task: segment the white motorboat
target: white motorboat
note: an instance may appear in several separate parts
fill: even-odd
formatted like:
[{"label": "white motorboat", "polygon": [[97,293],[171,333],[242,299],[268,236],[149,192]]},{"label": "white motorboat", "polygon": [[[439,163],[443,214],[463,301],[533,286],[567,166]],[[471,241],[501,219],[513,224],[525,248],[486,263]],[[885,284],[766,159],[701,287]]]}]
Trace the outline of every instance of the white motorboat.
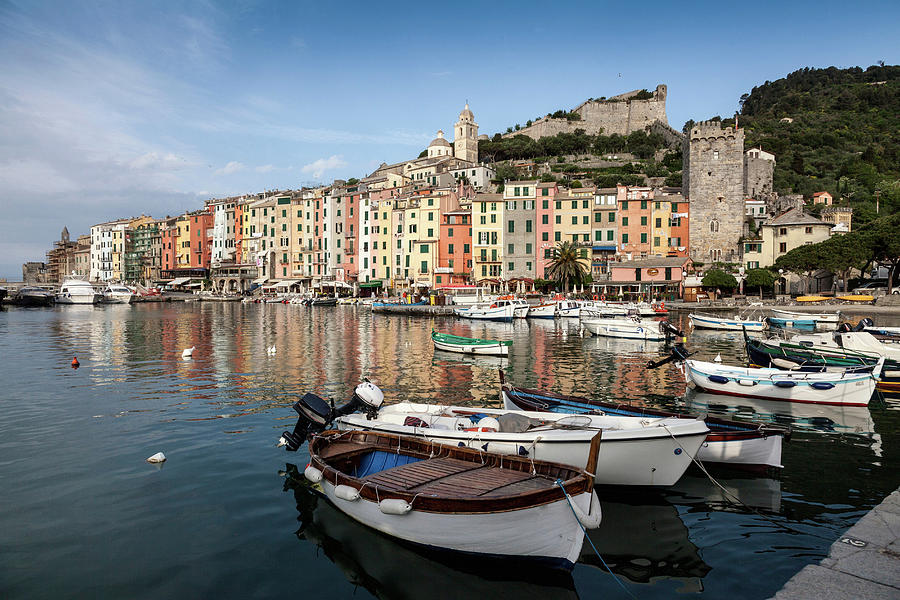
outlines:
[{"label": "white motorboat", "polygon": [[813,348],[830,349],[840,349],[853,351],[873,357],[882,357],[895,362],[900,362],[900,346],[893,343],[884,343],[867,331],[849,331],[843,332],[812,334],[799,334],[791,338],[791,343]]},{"label": "white motorboat", "polygon": [[569,300],[566,299],[560,300],[556,303],[556,317],[563,318],[580,318],[581,310],[581,303],[575,300]]},{"label": "white motorboat", "polygon": [[492,303],[478,303],[465,308],[460,308],[454,309],[454,313],[458,316],[465,318],[485,320],[511,321],[514,317],[517,306],[510,300],[499,300]]},{"label": "white motorboat", "polygon": [[693,360],[684,360],[686,378],[699,390],[715,394],[803,403],[855,406],[867,406],[876,386],[884,361],[883,357],[871,373],[788,371],[772,368],[747,368]]},{"label": "white motorboat", "polygon": [[515,410],[405,403],[382,406],[383,394],[375,385],[365,381],[356,388],[350,402],[336,409],[314,394],[307,394],[293,406],[300,416],[293,432],[283,435],[290,445],[299,446],[309,431],[324,427],[333,422],[339,430],[375,430],[394,434],[418,436],[453,446],[466,446],[481,451],[561,463],[584,469],[589,464],[591,439],[600,431],[603,435],[603,446],[596,471],[597,484],[659,486],[667,486],[677,481],[691,463],[706,439],[709,429],[702,420],[671,417],[654,418],[594,415],[573,415],[548,412],[524,413]]},{"label": "white motorboat", "polygon": [[633,339],[648,341],[664,341],[675,332],[674,327],[670,330],[667,322],[643,321],[638,316],[629,318],[616,318],[582,319],[582,326],[593,335],[616,338]]},{"label": "white motorboat", "polygon": [[56,295],[56,302],[60,304],[96,304],[102,298],[102,294],[96,291],[90,283],[86,281],[74,278],[66,278],[62,284],[59,291]]},{"label": "white motorboat", "polygon": [[725,318],[712,315],[690,313],[689,318],[692,327],[699,329],[725,330],[740,331],[745,328],[748,331],[761,331],[765,328],[766,324],[762,319],[754,319],[737,316],[734,318]]},{"label": "white motorboat", "polygon": [[131,304],[134,294],[134,293],[131,289],[124,285],[120,284],[114,284],[110,283],[104,290],[103,295],[103,303]]}]

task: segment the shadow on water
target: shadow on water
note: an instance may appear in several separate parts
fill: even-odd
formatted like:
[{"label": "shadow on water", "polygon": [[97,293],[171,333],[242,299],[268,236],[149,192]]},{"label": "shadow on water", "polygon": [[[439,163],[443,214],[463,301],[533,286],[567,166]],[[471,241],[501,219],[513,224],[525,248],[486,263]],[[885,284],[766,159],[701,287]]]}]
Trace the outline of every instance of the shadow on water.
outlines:
[{"label": "shadow on water", "polygon": [[491,559],[466,557],[449,552],[436,551],[397,541],[359,523],[342,513],[312,489],[294,464],[286,464],[284,490],[293,492],[298,512],[299,529],[295,532],[298,538],[315,544],[327,558],[339,568],[350,583],[364,588],[378,598],[420,600],[424,598],[445,599],[471,598],[508,599],[577,599],[578,595],[571,574],[563,571],[541,568],[508,559]]}]

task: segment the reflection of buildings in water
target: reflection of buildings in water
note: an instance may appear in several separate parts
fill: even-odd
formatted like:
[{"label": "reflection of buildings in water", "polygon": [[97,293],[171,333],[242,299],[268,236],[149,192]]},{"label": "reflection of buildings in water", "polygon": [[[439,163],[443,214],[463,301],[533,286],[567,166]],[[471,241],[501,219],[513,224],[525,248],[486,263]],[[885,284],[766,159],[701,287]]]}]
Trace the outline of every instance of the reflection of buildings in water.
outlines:
[{"label": "reflection of buildings in water", "polygon": [[545,569],[518,561],[463,557],[456,554],[423,549],[396,541],[359,523],[342,513],[310,489],[296,466],[288,464],[284,491],[293,490],[301,525],[296,536],[314,543],[322,549],[326,557],[338,566],[352,584],[362,586],[378,598],[420,600],[424,598],[433,599],[484,598],[493,600],[504,599],[576,599],[577,595],[571,573]]},{"label": "reflection of buildings in water", "polygon": [[782,500],[781,481],[775,478],[726,475],[717,472],[713,475],[722,488],[717,486],[702,474],[686,473],[677,483],[666,490],[667,497],[677,504],[703,505],[704,509],[739,512],[746,512],[748,508],[778,514],[782,512]]},{"label": "reflection of buildings in water", "polygon": [[[622,492],[613,488],[598,489],[598,495],[601,499],[603,522],[599,529],[588,531],[589,538],[602,558],[613,572],[635,582],[645,583],[661,577],[683,580],[689,589],[700,589],[700,581],[711,569],[702,559],[697,548],[689,539],[689,531],[679,516],[677,508],[657,493]],[[587,540],[583,547],[579,562],[606,569]]]}]

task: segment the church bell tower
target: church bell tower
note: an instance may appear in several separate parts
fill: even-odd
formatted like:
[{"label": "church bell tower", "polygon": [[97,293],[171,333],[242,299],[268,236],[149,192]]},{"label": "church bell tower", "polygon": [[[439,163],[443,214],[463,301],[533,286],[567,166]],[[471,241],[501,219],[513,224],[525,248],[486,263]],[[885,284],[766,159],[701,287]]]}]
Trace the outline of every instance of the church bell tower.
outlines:
[{"label": "church bell tower", "polygon": [[474,120],[474,116],[467,102],[465,108],[460,113],[458,122],[455,125],[454,154],[456,158],[477,164],[478,160],[478,125]]}]

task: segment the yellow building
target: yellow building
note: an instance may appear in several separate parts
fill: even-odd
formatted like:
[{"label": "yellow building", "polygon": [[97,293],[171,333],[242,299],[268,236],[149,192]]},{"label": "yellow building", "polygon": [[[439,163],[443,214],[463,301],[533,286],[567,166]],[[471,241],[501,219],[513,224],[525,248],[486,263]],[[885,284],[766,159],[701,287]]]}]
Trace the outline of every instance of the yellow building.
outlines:
[{"label": "yellow building", "polygon": [[177,233],[175,255],[176,256],[174,268],[190,268],[190,215],[186,213],[177,218],[176,223],[176,227]]},{"label": "yellow building", "polygon": [[593,205],[593,187],[588,190],[562,190],[554,199],[554,243],[569,242],[581,248],[579,255],[583,258],[588,259],[590,254]]},{"label": "yellow building", "polygon": [[832,225],[804,213],[802,208],[794,208],[764,223],[760,229],[760,239],[744,241],[744,262],[747,269],[758,268],[763,268],[774,265],[777,258],[798,247],[820,242],[829,238]]},{"label": "yellow building", "polygon": [[472,211],[473,277],[476,282],[486,279],[500,279],[502,272],[503,250],[502,246],[505,211],[505,204],[502,194],[476,194],[472,204]]}]

